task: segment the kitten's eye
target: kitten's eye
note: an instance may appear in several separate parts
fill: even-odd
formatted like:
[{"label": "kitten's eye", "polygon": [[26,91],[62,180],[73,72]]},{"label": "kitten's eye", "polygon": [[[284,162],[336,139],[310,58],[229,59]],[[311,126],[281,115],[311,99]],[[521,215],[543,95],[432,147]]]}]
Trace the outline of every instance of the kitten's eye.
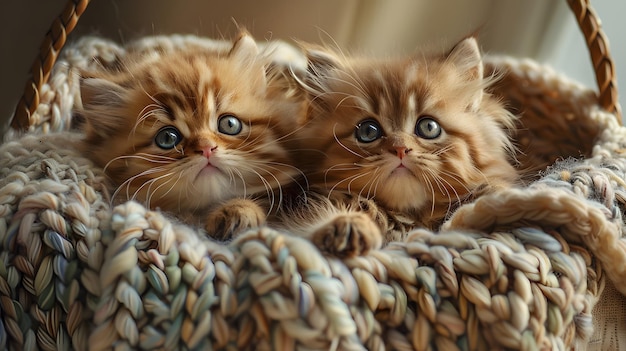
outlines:
[{"label": "kitten's eye", "polygon": [[424,117],[417,122],[415,130],[415,134],[425,139],[434,139],[439,137],[442,133],[442,129],[438,122],[433,119],[429,117]]},{"label": "kitten's eye", "polygon": [[220,117],[218,121],[218,128],[219,132],[229,135],[236,135],[240,133],[242,129],[242,124],[240,120],[236,116],[228,114],[225,114]]},{"label": "kitten's eye", "polygon": [[374,120],[366,120],[359,123],[356,128],[355,135],[358,141],[365,143],[369,143],[374,141],[378,139],[382,136],[382,127]]},{"label": "kitten's eye", "polygon": [[178,130],[174,127],[165,127],[160,130],[156,135],[154,140],[157,146],[163,149],[171,149],[175,147],[182,140],[182,136]]}]

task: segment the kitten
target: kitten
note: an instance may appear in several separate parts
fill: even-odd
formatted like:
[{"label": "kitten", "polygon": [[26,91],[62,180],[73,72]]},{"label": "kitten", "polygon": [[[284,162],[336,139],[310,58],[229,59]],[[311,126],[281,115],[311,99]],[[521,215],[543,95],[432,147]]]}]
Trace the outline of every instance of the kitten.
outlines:
[{"label": "kitten", "polygon": [[486,91],[493,79],[483,77],[482,57],[475,38],[469,38],[460,42],[446,55],[419,55],[404,59],[364,59],[344,57],[324,49],[308,49],[308,73],[301,83],[310,95],[310,105],[306,122],[297,134],[300,152],[301,167],[315,191],[310,192],[308,198],[293,205],[286,226],[292,231],[309,238],[324,250],[340,255],[359,255],[388,241],[401,239],[406,232],[417,225],[435,230],[450,212],[461,204],[483,193],[514,184],[519,176],[510,162],[514,149],[506,131],[514,126],[515,117],[504,108],[501,103]]},{"label": "kitten", "polygon": [[302,99],[292,93],[279,66],[268,62],[266,52],[261,53],[252,37],[243,32],[228,50],[205,50],[193,47],[148,54],[128,55],[117,64],[118,69],[105,69],[95,72],[86,72],[81,81],[82,115],[86,122],[86,136],[83,146],[85,153],[104,169],[113,184],[113,198],[122,201],[134,199],[144,203],[149,208],[164,210],[185,220],[196,219],[203,222],[208,235],[223,241],[246,229],[264,224],[267,216],[280,205],[283,185],[291,182],[301,172],[293,166],[282,139],[294,129],[303,107]]}]

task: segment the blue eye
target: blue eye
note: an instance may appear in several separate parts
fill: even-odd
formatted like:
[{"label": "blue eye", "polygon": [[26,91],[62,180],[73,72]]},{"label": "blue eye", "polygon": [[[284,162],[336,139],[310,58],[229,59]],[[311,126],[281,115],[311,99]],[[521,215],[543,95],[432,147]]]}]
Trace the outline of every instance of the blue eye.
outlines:
[{"label": "blue eye", "polygon": [[170,127],[165,127],[158,131],[154,139],[156,145],[161,148],[168,150],[174,148],[183,139],[181,133],[174,127],[168,126]]},{"label": "blue eye", "polygon": [[231,135],[236,135],[240,133],[242,129],[242,124],[240,120],[236,116],[229,114],[225,114],[220,117],[218,121],[218,131],[224,134]]},{"label": "blue eye", "polygon": [[382,137],[382,127],[375,120],[369,119],[363,121],[357,125],[355,135],[358,141],[365,143],[369,143],[374,141]]},{"label": "blue eye", "polygon": [[442,129],[439,123],[433,119],[429,117],[424,117],[417,121],[415,130],[415,134],[425,139],[434,139],[439,137],[442,133]]}]

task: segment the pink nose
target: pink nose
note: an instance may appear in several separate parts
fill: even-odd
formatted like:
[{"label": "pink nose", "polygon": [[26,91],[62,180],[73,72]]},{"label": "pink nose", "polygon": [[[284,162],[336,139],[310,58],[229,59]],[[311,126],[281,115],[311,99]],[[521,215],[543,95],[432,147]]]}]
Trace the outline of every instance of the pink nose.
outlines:
[{"label": "pink nose", "polygon": [[196,151],[198,154],[202,154],[205,158],[209,159],[211,155],[217,148],[217,146],[205,146]]},{"label": "pink nose", "polygon": [[410,149],[409,149],[404,146],[396,146],[398,147],[394,147],[393,150],[390,150],[391,154],[392,152],[393,154],[395,149],[395,152],[400,159],[402,159],[412,150]]}]

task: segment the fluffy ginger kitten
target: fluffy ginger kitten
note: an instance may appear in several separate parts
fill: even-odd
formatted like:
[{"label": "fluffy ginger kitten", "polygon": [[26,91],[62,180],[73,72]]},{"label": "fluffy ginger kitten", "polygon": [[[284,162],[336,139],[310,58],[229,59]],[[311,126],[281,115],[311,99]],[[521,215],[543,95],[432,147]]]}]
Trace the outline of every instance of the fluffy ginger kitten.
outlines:
[{"label": "fluffy ginger kitten", "polygon": [[509,140],[508,129],[514,127],[515,119],[487,90],[494,78],[484,77],[482,57],[475,38],[460,41],[448,54],[429,55],[421,54],[408,58],[379,59],[346,57],[321,48],[308,48],[308,73],[301,83],[310,95],[310,106],[306,122],[297,133],[300,167],[306,173],[313,190],[304,198],[292,205],[286,225],[291,231],[309,238],[323,250],[342,256],[359,255],[388,241],[401,239],[409,229],[419,226],[436,229],[450,212],[462,203],[499,187],[506,187],[516,182],[518,175],[511,163],[514,148]]},{"label": "fluffy ginger kitten", "polygon": [[290,94],[285,74],[268,60],[269,55],[261,55],[253,38],[243,32],[228,50],[206,50],[191,48],[149,55],[143,54],[123,58],[117,68],[86,73],[81,81],[82,115],[86,122],[85,152],[104,170],[113,183],[114,199],[137,200],[154,209],[158,208],[185,220],[193,219],[203,224],[209,236],[222,240],[228,239],[242,230],[264,224],[267,214],[278,207],[282,196],[282,187],[300,173],[292,164],[282,139],[295,128],[296,119],[301,115],[302,102]]}]

